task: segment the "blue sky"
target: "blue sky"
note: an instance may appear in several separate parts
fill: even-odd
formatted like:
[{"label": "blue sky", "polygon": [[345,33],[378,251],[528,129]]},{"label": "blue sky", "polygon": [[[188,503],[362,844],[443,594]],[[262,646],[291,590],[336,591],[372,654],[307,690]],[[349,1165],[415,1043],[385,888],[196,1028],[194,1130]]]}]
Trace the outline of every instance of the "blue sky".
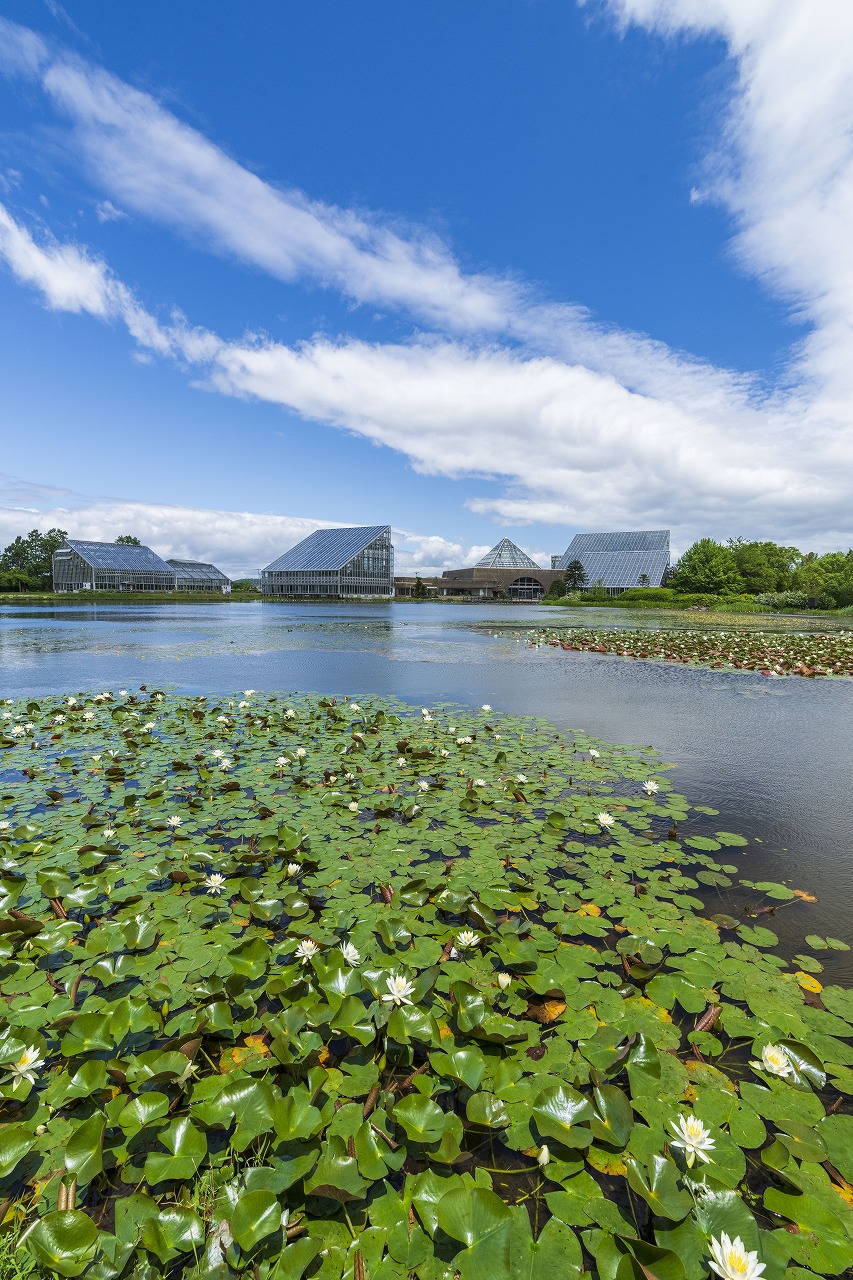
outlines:
[{"label": "blue sky", "polygon": [[81,536],[113,536],[129,528],[164,552],[215,556],[233,570],[255,568],[319,522],[394,524],[401,568],[456,565],[507,533],[536,556],[562,550],[578,529],[671,526],[677,548],[700,535],[774,536],[817,548],[849,544],[851,250],[843,216],[851,202],[849,5],[822,0],[823,20],[802,26],[802,8],[785,0],[473,0],[413,5],[151,3],[132,7],[92,0],[69,15],[55,3],[5,0],[0,38],[0,259],[0,376],[4,390],[0,538],[54,517]]}]

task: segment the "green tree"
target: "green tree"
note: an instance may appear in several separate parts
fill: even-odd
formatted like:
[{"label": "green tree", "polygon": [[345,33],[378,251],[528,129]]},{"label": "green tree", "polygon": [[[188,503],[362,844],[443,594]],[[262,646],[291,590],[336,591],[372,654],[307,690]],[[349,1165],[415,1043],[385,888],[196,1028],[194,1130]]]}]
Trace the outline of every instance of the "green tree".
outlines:
[{"label": "green tree", "polygon": [[563,597],[566,593],[566,582],[560,579],[555,579],[552,583],[547,593],[547,597],[553,599],[558,599]]},{"label": "green tree", "polygon": [[797,548],[782,546],[769,541],[748,541],[740,537],[728,541],[728,547],[733,555],[744,584],[744,590],[751,594],[790,590],[794,584],[794,572],[803,557]]},{"label": "green tree", "polygon": [[638,584],[641,588],[648,588],[650,585],[650,579],[648,574],[643,573],[639,575]]},{"label": "green tree", "polygon": [[412,598],[417,599],[424,599],[428,596],[428,592],[426,586],[418,574],[416,575],[414,585],[412,591]]},{"label": "green tree", "polygon": [[853,604],[853,549],[846,553],[840,552],[834,552],[820,557],[819,564],[825,575],[825,592],[835,598],[838,605],[843,607]]},{"label": "green tree", "polygon": [[579,560],[575,559],[566,566],[565,573],[566,590],[580,590],[587,584],[587,576],[583,564]]},{"label": "green tree", "polygon": [[608,593],[604,583],[603,579],[598,579],[593,584],[591,588],[587,594],[594,600],[602,602],[608,599]]},{"label": "green tree", "polygon": [[116,543],[125,545],[140,546],[142,545],[139,539],[132,535],[125,535],[118,536],[115,540]]},{"label": "green tree", "polygon": [[816,598],[820,596],[827,586],[827,573],[816,553],[808,553],[803,558],[795,573],[795,585],[810,598]]},{"label": "green tree", "polygon": [[42,535],[38,529],[33,529],[26,537],[18,536],[4,550],[0,555],[0,571],[24,573],[33,584],[33,590],[50,590],[52,586],[52,554],[67,539],[67,533],[57,528],[52,528]]},{"label": "green tree", "polygon": [[0,571],[0,591],[30,591],[38,589],[38,583],[32,576],[20,570],[11,570],[7,571]]},{"label": "green tree", "polygon": [[743,590],[744,583],[738,569],[735,557],[731,549],[709,538],[703,538],[694,543],[681,557],[671,584],[678,591],[690,593],[715,594],[737,594]]}]

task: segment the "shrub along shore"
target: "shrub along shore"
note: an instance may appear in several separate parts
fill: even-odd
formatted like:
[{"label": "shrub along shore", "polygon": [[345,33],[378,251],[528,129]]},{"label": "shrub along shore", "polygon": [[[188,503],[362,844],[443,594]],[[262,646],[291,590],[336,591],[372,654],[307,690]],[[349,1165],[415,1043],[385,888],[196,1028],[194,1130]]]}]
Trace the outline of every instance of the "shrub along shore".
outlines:
[{"label": "shrub along shore", "polygon": [[[611,746],[534,720],[445,706],[416,710],[388,700],[242,694],[226,700],[140,690],[7,702],[0,713],[0,1211],[10,1272],[110,1278],[167,1276],[405,1280],[546,1280],[592,1274],[605,1280],[808,1279],[853,1267],[853,992],[817,977],[844,940],[809,934],[809,887],[748,880],[748,842],[675,792],[662,762],[649,749]],[[781,955],[772,912],[785,908],[805,936],[796,956]]]},{"label": "shrub along shore", "polygon": [[624,658],[680,663],[717,669],[729,668],[754,671],[768,676],[853,677],[853,632],[796,634],[755,631],[631,630],[627,629],[541,628],[527,634],[532,647],[548,646],[566,651],[584,651],[611,654]]}]

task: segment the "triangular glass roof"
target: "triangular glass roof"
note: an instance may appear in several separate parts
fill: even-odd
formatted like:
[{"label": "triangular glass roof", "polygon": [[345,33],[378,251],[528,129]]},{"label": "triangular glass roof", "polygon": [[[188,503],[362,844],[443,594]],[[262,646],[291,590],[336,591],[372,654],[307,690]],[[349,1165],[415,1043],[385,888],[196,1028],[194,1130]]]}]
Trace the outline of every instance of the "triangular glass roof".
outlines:
[{"label": "triangular glass roof", "polygon": [[537,569],[541,567],[508,538],[503,538],[484,558],[477,562],[475,567],[498,568],[533,568]]},{"label": "triangular glass roof", "polygon": [[558,563],[558,569],[564,570],[575,560],[582,563],[589,586],[600,580],[607,587],[627,588],[639,585],[641,577],[648,580],[648,585],[661,586],[670,558],[669,530],[606,532],[576,535]]},{"label": "triangular glass roof", "polygon": [[128,571],[152,571],[168,574],[172,573],[171,567],[148,547],[116,543],[108,543],[80,540],[68,538],[64,545],[75,551],[88,564],[97,569]]},{"label": "triangular glass roof", "polygon": [[377,526],[318,529],[266,567],[263,572],[272,572],[302,570],[339,570],[383,534],[390,536],[390,526]]}]

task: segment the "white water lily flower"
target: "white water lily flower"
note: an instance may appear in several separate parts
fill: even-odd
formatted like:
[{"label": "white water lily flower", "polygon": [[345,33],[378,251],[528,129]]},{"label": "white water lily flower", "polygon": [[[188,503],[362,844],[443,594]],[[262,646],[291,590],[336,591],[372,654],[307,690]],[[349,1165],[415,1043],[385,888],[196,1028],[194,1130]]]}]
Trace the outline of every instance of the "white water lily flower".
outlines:
[{"label": "white water lily flower", "polygon": [[547,1145],[543,1145],[540,1149],[537,1155],[537,1162],[540,1167],[544,1168],[550,1163],[550,1152]]},{"label": "white water lily flower", "polygon": [[449,757],[450,753],[447,749],[441,748],[439,753],[442,757],[447,758]]},{"label": "white water lily flower", "polygon": [[497,975],[497,982],[499,987],[502,991],[506,991],[510,987],[512,980],[511,975],[506,972],[499,972]]},{"label": "white water lily flower", "polygon": [[229,719],[226,715],[221,715],[217,717],[217,723],[227,724],[229,723]]},{"label": "white water lily flower", "polygon": [[724,1280],[757,1280],[765,1270],[765,1264],[759,1262],[757,1251],[748,1251],[739,1236],[732,1240],[724,1231],[719,1238],[712,1238],[710,1242],[710,1267]]},{"label": "white water lily flower", "polygon": [[751,1062],[750,1066],[784,1079],[793,1074],[794,1067],[785,1049],[780,1045],[765,1045],[762,1051],[762,1057],[760,1062]]},{"label": "white water lily flower", "polygon": [[167,825],[170,827],[175,829],[182,825],[182,818],[178,816],[172,815],[167,820]]},{"label": "white water lily flower", "polygon": [[400,756],[397,760],[397,765],[401,768],[407,766],[407,758]]},{"label": "white water lily flower", "polygon": [[154,696],[154,700],[160,702],[164,701],[163,700],[163,694],[157,692]]},{"label": "white water lily flower", "polygon": [[83,713],[83,720],[88,721],[93,721],[96,717],[94,711],[88,710]]},{"label": "white water lily flower", "polygon": [[233,766],[233,762],[230,759],[224,758],[219,762],[219,769],[226,772],[230,771]]},{"label": "white water lily flower", "polygon": [[307,754],[307,750],[303,747],[299,746],[296,750],[295,755],[300,759],[304,759]]},{"label": "white water lily flower", "polygon": [[247,689],[243,691],[244,697],[249,697],[253,695],[257,692],[255,689]]},{"label": "white water lily flower", "polygon": [[119,689],[119,696],[123,697],[127,697],[129,692],[125,689],[121,689],[120,691]]},{"label": "white water lily flower", "polygon": [[54,718],[53,723],[57,725],[63,724],[66,720],[66,715],[59,715]]},{"label": "white water lily flower", "polygon": [[657,781],[649,780],[642,784],[642,789],[647,795],[651,796],[655,794],[659,791],[659,785]]},{"label": "white water lily flower", "polygon": [[457,745],[464,745],[473,743],[473,738],[469,735],[457,737],[456,741]]},{"label": "white water lily flower", "polygon": [[356,774],[349,772],[344,775],[346,781],[352,782],[356,780]]},{"label": "white water lily flower", "polygon": [[295,954],[299,957],[302,964],[309,960],[319,951],[319,945],[310,939],[305,939],[297,946]]},{"label": "white water lily flower", "polygon": [[26,731],[24,727],[19,725],[14,725],[11,730],[11,734],[16,737],[25,735]]},{"label": "white water lily flower", "polygon": [[495,735],[494,733],[494,741],[500,741],[502,736],[500,733],[496,733]]},{"label": "white water lily flower", "polygon": [[473,779],[473,786],[479,788],[486,787],[487,783],[485,779]]},{"label": "white water lily flower", "polygon": [[600,752],[593,748],[589,750],[589,755],[591,759],[596,759],[600,758]]},{"label": "white water lily flower", "polygon": [[697,1158],[702,1162],[711,1162],[711,1157],[704,1153],[715,1148],[715,1141],[701,1120],[692,1113],[686,1116],[681,1114],[669,1123],[677,1138],[670,1141],[670,1145],[684,1150],[688,1167],[692,1167]]},{"label": "white water lily flower", "polygon": [[7,1074],[0,1079],[0,1084],[12,1083],[12,1091],[15,1092],[25,1081],[33,1086],[38,1070],[44,1065],[44,1060],[39,1050],[27,1047],[15,1062],[3,1064],[7,1069]]},{"label": "white water lily flower", "polygon": [[349,704],[352,711],[360,711],[361,709],[360,704],[354,702]]},{"label": "white water lily flower", "polygon": [[462,949],[474,948],[480,942],[479,936],[475,931],[466,930],[459,933],[456,938],[457,946]]},{"label": "white water lily flower", "polygon": [[519,773],[515,776],[515,780],[520,783],[527,783],[528,779],[527,774]]},{"label": "white water lily flower", "polygon": [[352,812],[358,813],[359,809],[359,804],[355,801],[349,802],[348,809]]},{"label": "white water lily flower", "polygon": [[154,721],[149,721],[144,724],[143,727],[144,730],[149,731],[153,730],[156,726]]},{"label": "white water lily flower", "polygon": [[212,873],[204,878],[204,883],[211,894],[216,895],[222,892],[222,889],[225,883],[225,877],[218,873]]},{"label": "white water lily flower", "polygon": [[341,942],[339,949],[345,961],[351,966],[357,966],[360,962],[361,957],[354,945],[348,942]]},{"label": "white water lily flower", "polygon": [[420,791],[425,792],[429,791],[430,787],[429,782],[425,779],[419,779],[416,785]]},{"label": "white water lily flower", "polygon": [[288,767],[291,763],[290,758],[285,756],[279,756],[276,760],[276,766],[280,769]]},{"label": "white water lily flower", "polygon": [[290,863],[286,867],[286,873],[288,878],[292,878],[300,873],[301,869],[300,864]]},{"label": "white water lily flower", "polygon": [[412,1005],[412,1000],[408,998],[414,990],[414,984],[401,976],[393,975],[386,979],[387,995],[382,996],[382,1001],[396,1006],[407,1005]]},{"label": "white water lily flower", "polygon": [[492,710],[491,704],[482,704],[481,711],[488,712]]},{"label": "white water lily flower", "polygon": [[0,831],[10,830],[11,826],[11,821],[4,819],[0,821]]},{"label": "white water lily flower", "polygon": [[284,718],[291,719],[296,718],[296,712],[291,708],[287,708],[284,712]]},{"label": "white water lily flower", "polygon": [[244,709],[250,705],[246,700],[242,700],[238,702],[238,709]]},{"label": "white water lily flower", "polygon": [[603,829],[606,830],[613,826],[615,821],[614,817],[609,813],[605,812],[601,812],[597,815],[596,820]]},{"label": "white water lily flower", "polygon": [[110,826],[106,826],[103,830],[102,834],[104,838],[109,839],[113,838],[115,836],[116,832],[114,828]]},{"label": "white water lily flower", "polygon": [[68,697],[67,702],[66,700],[66,705],[70,707],[77,705],[77,700],[73,697]]},{"label": "white water lily flower", "polygon": [[328,778],[328,784],[334,784],[337,780],[337,775],[331,774]]},{"label": "white water lily flower", "polygon": [[99,763],[101,759],[101,755],[99,754],[97,755],[93,755],[91,758],[92,762],[97,763]]},{"label": "white water lily flower", "polygon": [[225,753],[223,749],[217,748],[212,750],[211,754],[214,759],[220,759],[224,757]]}]

